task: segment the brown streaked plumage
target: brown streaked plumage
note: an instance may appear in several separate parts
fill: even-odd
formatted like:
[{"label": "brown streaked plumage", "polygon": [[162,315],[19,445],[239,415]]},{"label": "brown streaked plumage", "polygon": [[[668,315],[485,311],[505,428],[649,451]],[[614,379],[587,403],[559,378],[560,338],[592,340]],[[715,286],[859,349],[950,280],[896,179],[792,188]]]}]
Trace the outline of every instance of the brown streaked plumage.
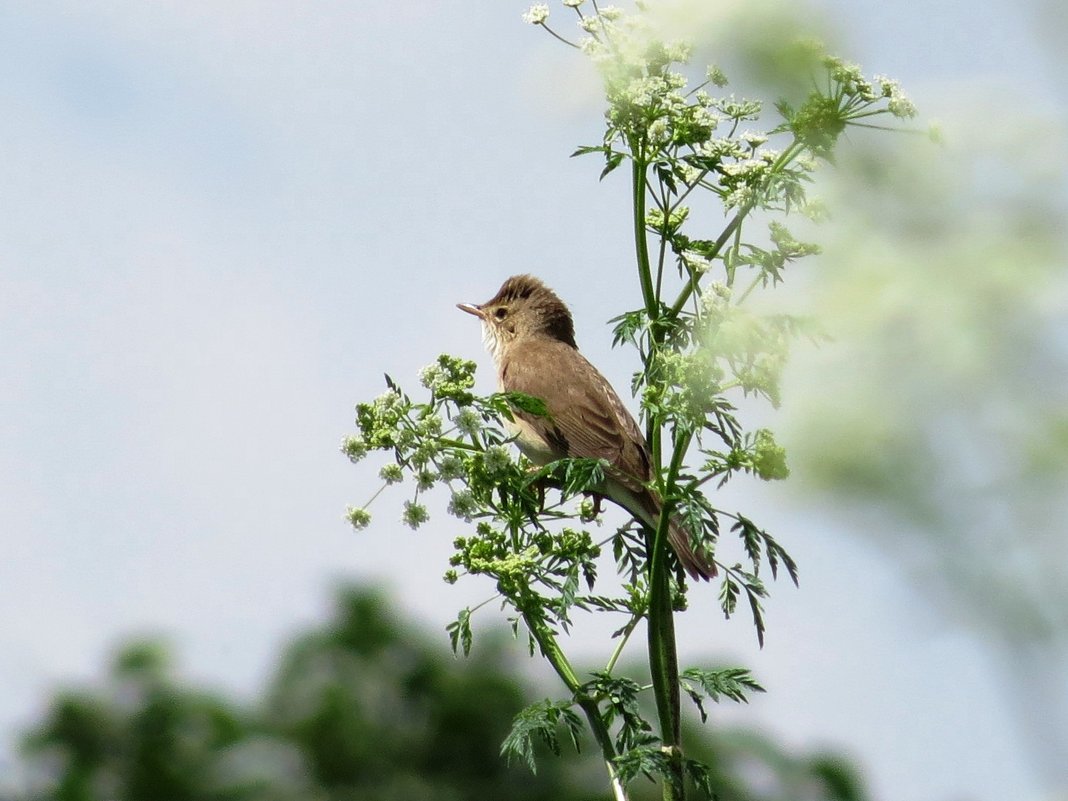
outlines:
[{"label": "brown streaked plumage", "polygon": [[[482,304],[458,304],[459,308],[482,319],[486,343],[496,362],[501,389],[539,397],[549,410],[548,418],[516,411],[517,446],[537,465],[563,457],[605,459],[612,468],[600,494],[610,498],[648,526],[656,527],[662,505],[661,499],[645,485],[652,476],[648,448],[640,428],[607,380],[576,349],[572,316],[564,303],[536,277],[520,274],[507,279],[493,298]],[[669,542],[685,569],[695,579],[708,579],[716,575],[716,565],[706,553],[693,551],[687,531],[676,519],[669,522]]]}]

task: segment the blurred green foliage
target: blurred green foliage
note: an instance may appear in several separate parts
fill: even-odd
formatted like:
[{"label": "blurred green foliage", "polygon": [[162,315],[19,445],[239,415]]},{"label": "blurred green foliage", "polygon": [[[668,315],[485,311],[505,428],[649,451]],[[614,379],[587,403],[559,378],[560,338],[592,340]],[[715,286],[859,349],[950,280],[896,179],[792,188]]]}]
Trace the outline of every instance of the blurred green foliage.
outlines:
[{"label": "blurred green foliage", "polygon": [[[326,624],[298,635],[282,652],[272,681],[261,698],[243,702],[189,684],[178,677],[165,649],[156,642],[134,641],[119,650],[101,687],[59,690],[23,743],[27,787],[3,797],[5,801],[365,801],[496,799],[606,800],[597,751],[585,743],[581,757],[540,755],[537,775],[520,764],[508,765],[498,752],[513,716],[539,693],[520,681],[521,671],[506,635],[484,638],[468,659],[456,659],[396,614],[387,597],[366,589],[348,586],[338,592],[334,614]],[[712,766],[721,801],[862,801],[867,797],[855,768],[836,755],[794,755],[759,732],[720,729],[711,740],[694,731],[694,754]],[[634,786],[636,799],[656,797],[655,786]]]},{"label": "blurred green foliage", "polygon": [[910,577],[916,593],[987,649],[1030,757],[1049,797],[1063,798],[1068,785],[1068,469],[1068,215],[1068,133],[1061,122],[1029,112],[1005,116],[978,91],[965,109],[943,119],[946,144],[939,148],[916,138],[899,140],[894,149],[856,147],[821,187],[837,211],[819,268],[809,278],[805,302],[833,340],[817,351],[798,348],[785,384],[789,398],[780,432],[791,457],[796,497],[854,535],[867,538]]}]

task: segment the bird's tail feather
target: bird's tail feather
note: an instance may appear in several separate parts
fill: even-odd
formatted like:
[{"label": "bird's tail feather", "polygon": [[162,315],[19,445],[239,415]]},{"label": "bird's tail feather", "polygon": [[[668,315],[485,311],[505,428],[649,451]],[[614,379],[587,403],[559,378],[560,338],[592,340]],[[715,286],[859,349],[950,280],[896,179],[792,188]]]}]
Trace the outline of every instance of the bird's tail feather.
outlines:
[{"label": "bird's tail feather", "polygon": [[[715,577],[718,571],[714,560],[704,548],[694,548],[688,529],[678,517],[672,517],[669,522],[668,541],[683,567],[694,580],[709,580]],[[614,497],[615,492],[609,493],[609,498],[622,506],[648,526],[655,529],[658,525],[662,507],[662,502],[656,494],[647,489],[640,495],[618,486],[610,488],[617,491],[622,490],[623,497]]]},{"label": "bird's tail feather", "polygon": [[668,540],[680,562],[687,572],[695,581],[700,579],[709,580],[717,576],[717,568],[715,562],[704,549],[695,549],[691,544],[691,539],[688,531],[677,518],[673,518],[669,521]]}]

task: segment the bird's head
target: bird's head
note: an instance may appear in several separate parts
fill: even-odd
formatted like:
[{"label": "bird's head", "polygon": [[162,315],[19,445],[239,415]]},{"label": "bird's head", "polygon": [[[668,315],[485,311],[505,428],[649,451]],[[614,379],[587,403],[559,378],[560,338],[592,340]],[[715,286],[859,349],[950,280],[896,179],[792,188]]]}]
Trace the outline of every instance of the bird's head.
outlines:
[{"label": "bird's head", "polygon": [[493,298],[482,304],[457,304],[460,309],[482,319],[485,339],[488,347],[495,357],[516,340],[537,337],[548,337],[576,347],[572,317],[566,306],[555,294],[538,279],[529,275],[517,275],[507,279]]}]

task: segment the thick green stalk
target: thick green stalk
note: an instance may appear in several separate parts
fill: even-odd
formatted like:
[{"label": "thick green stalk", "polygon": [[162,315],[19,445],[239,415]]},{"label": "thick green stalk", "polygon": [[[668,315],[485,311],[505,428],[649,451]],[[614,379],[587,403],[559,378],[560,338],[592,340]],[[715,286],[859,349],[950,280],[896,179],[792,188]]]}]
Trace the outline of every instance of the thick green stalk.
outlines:
[{"label": "thick green stalk", "polygon": [[[681,729],[677,658],[673,614],[671,601],[667,532],[669,514],[664,512],[655,533],[648,532],[650,600],[648,615],[648,643],[650,670],[663,747],[669,755],[672,775],[664,779],[663,786],[663,801],[683,801],[684,797],[681,764]],[[660,314],[660,302],[653,281],[646,224],[647,207],[646,164],[637,143],[631,141],[633,228],[637,264],[644,303],[650,323],[654,323]],[[646,428],[654,469],[657,474],[662,463],[660,422],[650,415]],[[667,486],[675,483],[684,447],[674,452]],[[661,345],[661,337],[658,326],[653,326],[652,353]]]},{"label": "thick green stalk", "polygon": [[632,189],[634,237],[639,276],[645,308],[650,321],[654,320],[658,313],[658,307],[649,254],[646,224],[646,174],[647,166],[638,153],[638,148],[632,145]]},{"label": "thick green stalk", "polygon": [[[685,793],[682,773],[681,710],[676,643],[670,587],[670,561],[668,557],[667,533],[671,514],[671,501],[666,499],[653,541],[650,560],[650,596],[648,626],[648,641],[651,676],[663,746],[669,757],[672,776],[663,782],[663,797],[665,801],[683,801]],[[667,479],[668,488],[675,484],[690,440],[688,436],[676,436]]]}]

